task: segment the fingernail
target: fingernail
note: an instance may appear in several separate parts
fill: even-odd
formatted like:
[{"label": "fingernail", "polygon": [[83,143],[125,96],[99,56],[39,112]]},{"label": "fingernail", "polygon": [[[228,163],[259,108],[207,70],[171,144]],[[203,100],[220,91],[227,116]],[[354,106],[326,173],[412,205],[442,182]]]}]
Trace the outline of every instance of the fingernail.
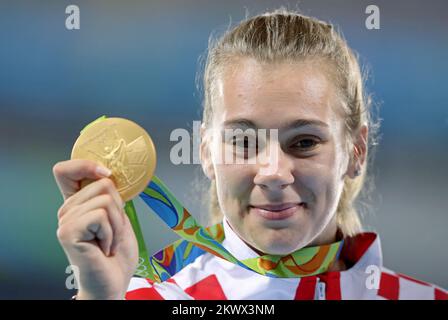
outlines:
[{"label": "fingernail", "polygon": [[108,177],[112,174],[112,171],[105,167],[101,166],[97,166],[96,171],[99,175],[103,176]]}]

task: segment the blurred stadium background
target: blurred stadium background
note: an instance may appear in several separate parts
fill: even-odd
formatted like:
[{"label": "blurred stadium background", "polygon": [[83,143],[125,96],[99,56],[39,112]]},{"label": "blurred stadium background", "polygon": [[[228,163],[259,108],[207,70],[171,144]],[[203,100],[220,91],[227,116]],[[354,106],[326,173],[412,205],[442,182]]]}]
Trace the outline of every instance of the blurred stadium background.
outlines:
[{"label": "blurred stadium background", "polygon": [[[56,238],[56,212],[62,201],[52,175],[52,167],[57,161],[69,159],[72,145],[83,126],[102,114],[133,119],[146,128],[154,139],[158,152],[157,173],[196,216],[201,216],[200,194],[195,194],[190,185],[200,173],[199,165],[174,166],[169,160],[169,150],[175,144],[168,139],[173,128],[191,129],[193,120],[201,119],[201,96],[195,85],[199,57],[205,53],[210,33],[223,31],[229,23],[244,19],[247,10],[250,16],[281,5],[338,24],[349,42],[372,72],[368,87],[381,107],[381,139],[372,169],[376,185],[372,198],[373,212],[365,216],[365,227],[380,233],[386,267],[447,288],[448,243],[448,107],[446,99],[448,2],[444,1],[310,1],[180,1],[19,1],[0,1],[0,298],[67,299],[74,293],[65,288],[67,260]],[[138,205],[148,247],[153,252],[176,238],[144,206]],[[69,31],[65,28],[65,7],[70,4],[79,5],[81,13],[81,30]],[[381,30],[365,29],[365,8],[370,4],[378,5],[381,11]]]}]

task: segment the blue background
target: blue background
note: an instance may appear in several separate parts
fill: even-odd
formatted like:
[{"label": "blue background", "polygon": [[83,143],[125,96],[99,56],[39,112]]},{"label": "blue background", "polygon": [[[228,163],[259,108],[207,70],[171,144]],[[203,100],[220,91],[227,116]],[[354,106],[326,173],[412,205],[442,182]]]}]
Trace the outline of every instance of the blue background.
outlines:
[{"label": "blue background", "polygon": [[[200,204],[201,195],[189,186],[202,175],[198,165],[174,166],[169,160],[169,152],[174,143],[169,141],[169,133],[176,128],[191,129],[193,120],[201,120],[201,95],[194,84],[200,56],[205,54],[210,32],[223,32],[231,21],[235,23],[245,17],[246,11],[251,15],[282,5],[339,25],[349,43],[361,56],[361,61],[372,71],[368,87],[381,107],[381,139],[371,171],[375,178],[376,187],[371,198],[372,211],[364,216],[365,228],[379,232],[382,241],[385,265],[389,268],[448,288],[447,268],[448,146],[448,111],[446,99],[448,2],[438,1],[217,1],[0,1],[0,298],[68,298],[74,293],[65,288],[67,260],[56,238],[57,221],[56,214],[62,200],[52,175],[52,165],[70,157],[71,148],[81,127],[101,115],[125,117],[136,121],[148,130],[156,144],[158,152],[157,174],[198,218],[203,218],[205,209]],[[144,207],[137,203],[151,253],[176,238]],[[81,30],[69,31],[65,28],[65,7],[70,4],[79,5],[81,13]],[[381,30],[365,29],[365,8],[370,4],[378,5],[381,11]]]}]

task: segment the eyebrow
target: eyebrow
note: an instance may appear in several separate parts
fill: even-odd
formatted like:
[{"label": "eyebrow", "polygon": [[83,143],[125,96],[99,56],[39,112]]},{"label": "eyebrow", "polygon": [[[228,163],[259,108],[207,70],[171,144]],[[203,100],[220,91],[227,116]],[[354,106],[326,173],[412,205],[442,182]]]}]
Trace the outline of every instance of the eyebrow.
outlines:
[{"label": "eyebrow", "polygon": [[[306,126],[317,126],[325,128],[329,128],[328,124],[320,120],[314,119],[298,119],[291,122],[285,126],[285,129],[288,130],[300,128]],[[245,127],[246,128],[259,128],[253,121],[243,118],[239,118],[241,119],[227,120],[224,122],[224,126],[228,127],[237,128]]]}]

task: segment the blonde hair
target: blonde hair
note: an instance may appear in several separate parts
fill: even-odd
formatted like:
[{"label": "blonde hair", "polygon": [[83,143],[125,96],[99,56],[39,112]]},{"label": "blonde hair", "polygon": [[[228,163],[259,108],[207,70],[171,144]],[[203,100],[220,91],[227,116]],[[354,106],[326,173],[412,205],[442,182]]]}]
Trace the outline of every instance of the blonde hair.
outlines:
[{"label": "blonde hair", "polygon": [[[350,150],[353,145],[353,139],[363,124],[368,125],[370,145],[376,145],[375,136],[380,124],[372,122],[371,105],[371,97],[364,94],[364,82],[358,61],[358,57],[349,47],[341,34],[331,25],[312,17],[305,16],[295,11],[290,11],[284,8],[255,16],[244,20],[217,39],[211,37],[204,69],[202,83],[204,91],[203,108],[203,121],[207,129],[211,126],[214,112],[213,103],[214,82],[225,67],[230,63],[232,58],[249,57],[268,63],[302,61],[306,59],[321,59],[329,63],[341,98],[345,124],[344,137],[346,151]],[[354,179],[346,178],[336,213],[337,225],[345,236],[351,236],[362,231],[362,227],[359,215],[354,202],[365,185],[367,178],[367,169],[371,151],[368,146],[366,161],[361,169],[361,174]],[[211,181],[208,192],[209,216],[211,224],[220,222],[223,217],[218,200],[215,181]]]}]

